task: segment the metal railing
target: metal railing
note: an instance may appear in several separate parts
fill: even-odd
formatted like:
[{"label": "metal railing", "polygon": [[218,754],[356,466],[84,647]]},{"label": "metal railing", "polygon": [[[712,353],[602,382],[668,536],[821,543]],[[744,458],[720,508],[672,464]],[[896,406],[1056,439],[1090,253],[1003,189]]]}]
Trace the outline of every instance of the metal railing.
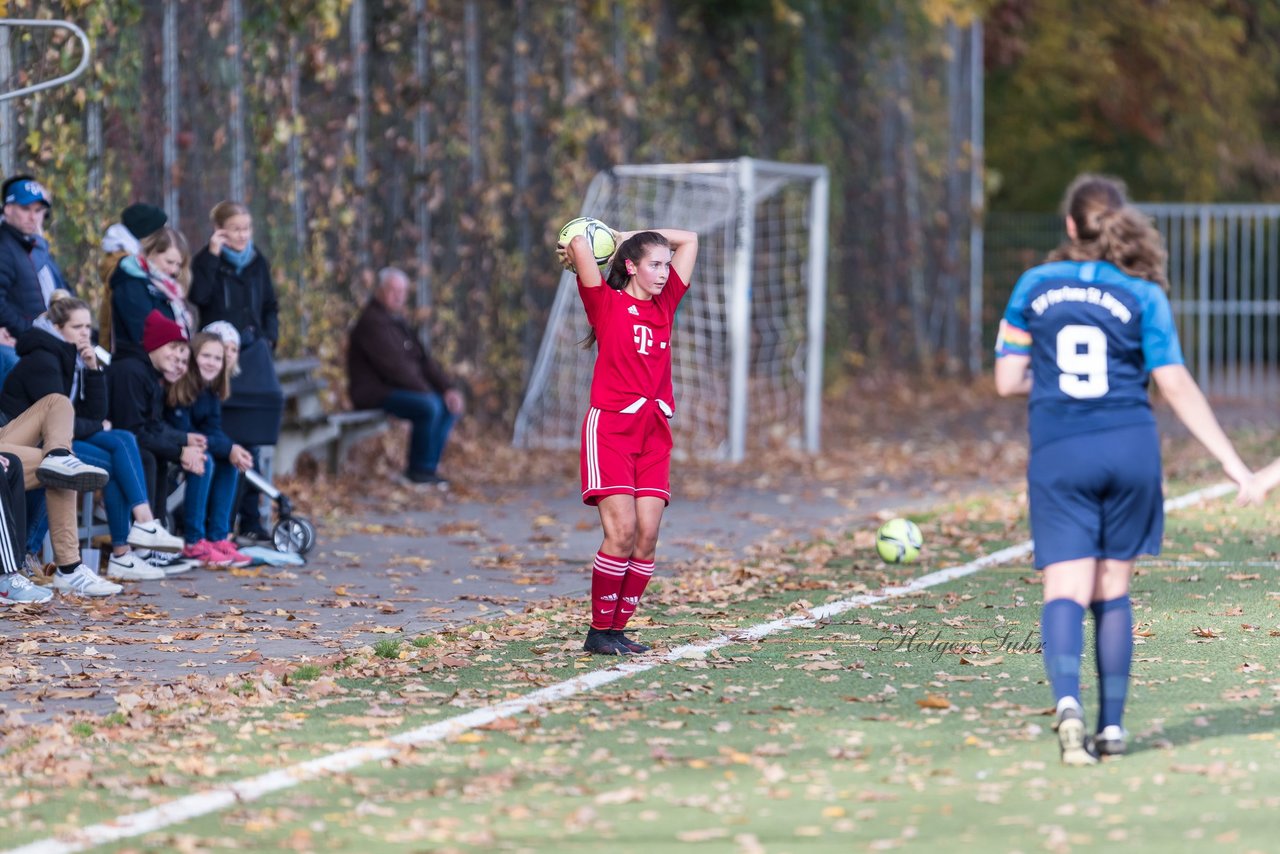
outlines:
[{"label": "metal railing", "polygon": [[[1280,390],[1280,205],[1220,204],[1139,204],[1153,218],[1165,240],[1169,255],[1170,299],[1186,363],[1205,393],[1218,397],[1241,398],[1273,395]],[[1062,238],[1061,217],[1057,214],[992,213],[986,222],[987,272],[992,317],[998,317],[1021,270],[1036,263]]]}]

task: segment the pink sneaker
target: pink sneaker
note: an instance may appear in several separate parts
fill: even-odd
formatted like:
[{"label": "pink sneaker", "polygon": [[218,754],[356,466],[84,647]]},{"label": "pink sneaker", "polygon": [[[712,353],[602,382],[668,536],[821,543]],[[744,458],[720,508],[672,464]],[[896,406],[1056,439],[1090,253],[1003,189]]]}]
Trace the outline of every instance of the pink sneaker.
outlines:
[{"label": "pink sneaker", "polygon": [[238,550],[233,542],[228,539],[210,542],[210,547],[229,560],[230,565],[238,567],[246,567],[253,563],[252,557]]},{"label": "pink sneaker", "polygon": [[197,542],[186,544],[182,553],[184,558],[193,559],[210,566],[229,566],[231,562],[230,558],[223,553],[207,540],[201,540]]}]

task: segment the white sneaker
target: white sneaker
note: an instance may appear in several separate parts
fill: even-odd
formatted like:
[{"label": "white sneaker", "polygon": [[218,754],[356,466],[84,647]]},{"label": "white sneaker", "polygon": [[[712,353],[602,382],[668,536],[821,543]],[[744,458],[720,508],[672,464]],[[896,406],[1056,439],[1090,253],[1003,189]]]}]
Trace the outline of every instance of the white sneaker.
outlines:
[{"label": "white sneaker", "polygon": [[53,598],[53,591],[35,584],[20,572],[0,574],[0,604],[38,604],[46,602]]},{"label": "white sneaker", "polygon": [[108,472],[101,468],[84,463],[72,454],[64,454],[55,456],[46,456],[37,468],[36,473],[38,481],[47,488],[74,490],[78,492],[92,491],[105,486],[109,479]]},{"label": "white sneaker", "polygon": [[123,590],[122,586],[104,579],[86,565],[81,564],[71,573],[55,572],[52,585],[54,589],[73,595],[92,597],[104,597],[116,594]]},{"label": "white sneaker", "polygon": [[184,541],[180,538],[172,535],[157,519],[147,523],[133,522],[127,538],[127,543],[132,547],[174,552],[180,552],[184,546]]},{"label": "white sneaker", "polygon": [[119,556],[113,555],[109,558],[106,571],[106,575],[114,579],[129,581],[140,581],[159,580],[166,576],[164,570],[153,566],[136,555],[130,552]]}]

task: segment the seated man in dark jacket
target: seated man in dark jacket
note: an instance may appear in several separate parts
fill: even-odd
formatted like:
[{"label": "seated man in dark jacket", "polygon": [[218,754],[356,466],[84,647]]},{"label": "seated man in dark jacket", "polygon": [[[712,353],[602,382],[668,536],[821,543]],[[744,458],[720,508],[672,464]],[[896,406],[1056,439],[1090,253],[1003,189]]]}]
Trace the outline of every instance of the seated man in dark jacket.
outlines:
[{"label": "seated man in dark jacket", "polygon": [[395,267],[379,271],[377,288],[351,331],[348,352],[348,376],[352,405],[360,409],[382,409],[392,415],[411,420],[412,431],[406,476],[412,482],[447,488],[447,481],[437,473],[437,467],[453,424],[464,408],[463,398],[441,367],[424,348],[404,317],[409,285],[408,275]]}]

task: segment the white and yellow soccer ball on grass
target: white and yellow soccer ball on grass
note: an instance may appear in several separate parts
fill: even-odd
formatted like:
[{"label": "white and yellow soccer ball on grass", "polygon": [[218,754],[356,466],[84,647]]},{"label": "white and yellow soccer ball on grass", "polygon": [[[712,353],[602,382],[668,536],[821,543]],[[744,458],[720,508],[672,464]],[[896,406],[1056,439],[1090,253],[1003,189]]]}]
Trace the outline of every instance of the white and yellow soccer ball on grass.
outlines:
[{"label": "white and yellow soccer ball on grass", "polygon": [[876,537],[876,550],[883,561],[892,564],[911,563],[918,559],[923,545],[923,537],[920,528],[912,521],[902,518],[894,518],[886,522],[878,529]]}]

